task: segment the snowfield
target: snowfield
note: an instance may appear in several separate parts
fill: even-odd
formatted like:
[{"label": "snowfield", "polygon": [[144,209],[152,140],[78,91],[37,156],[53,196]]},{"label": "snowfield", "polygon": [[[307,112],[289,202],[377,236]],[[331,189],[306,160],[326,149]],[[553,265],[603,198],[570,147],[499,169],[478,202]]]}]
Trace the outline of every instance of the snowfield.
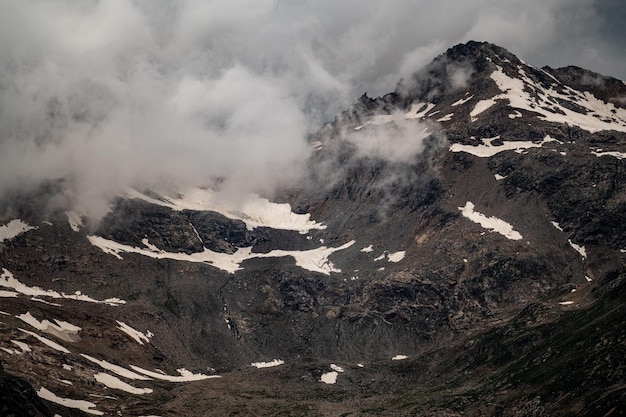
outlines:
[{"label": "snowfield", "polygon": [[[513,78],[507,75],[500,66],[496,66],[490,77],[498,86],[502,93],[487,100],[483,100],[476,104],[470,115],[472,121],[477,121],[477,116],[495,104],[497,100],[507,100],[511,107],[533,112],[545,121],[577,126],[592,133],[604,130],[611,130],[626,132],[626,109],[617,108],[611,103],[603,102],[588,92],[578,92],[568,87],[564,89],[567,93],[561,93],[551,87],[547,89],[530,78],[521,67],[518,68],[519,78]],[[569,102],[583,109],[584,113],[571,110],[563,105],[559,104],[559,100]],[[532,91],[536,94],[532,95],[528,91]]]},{"label": "snowfield", "polygon": [[307,270],[328,275],[332,272],[341,272],[341,270],[335,267],[328,257],[335,252],[346,249],[354,244],[354,240],[335,248],[323,246],[315,249],[299,251],[273,250],[267,253],[252,253],[252,247],[240,248],[233,254],[215,252],[205,248],[204,251],[191,254],[168,252],[160,250],[153,245],[146,245],[145,249],[122,244],[97,236],[88,236],[89,241],[104,252],[121,259],[120,253],[134,253],[157,259],[170,259],[191,262],[204,262],[232,274],[241,269],[240,263],[248,259],[292,256],[295,260],[297,266]]},{"label": "snowfield", "polygon": [[36,229],[36,227],[31,226],[23,222],[19,219],[15,219],[4,225],[0,226],[0,243],[6,240],[9,240],[17,236],[30,230]]},{"label": "snowfield", "polygon": [[521,234],[513,229],[513,227],[508,223],[502,220],[492,216],[488,217],[478,212],[474,211],[474,204],[468,201],[464,207],[460,207],[458,208],[461,212],[463,216],[489,230],[500,234],[511,240],[520,240],[523,238]]},{"label": "snowfield", "polygon": [[243,221],[249,230],[259,227],[267,227],[276,229],[297,231],[304,234],[314,229],[322,230],[327,227],[310,219],[310,214],[297,214],[292,212],[291,207],[288,203],[281,204],[273,203],[268,200],[255,195],[250,195],[240,199],[234,199],[220,193],[207,189],[195,187],[190,187],[176,193],[173,196],[163,192],[159,193],[160,198],[154,198],[135,190],[129,190],[123,197],[133,199],[139,199],[178,211],[186,210],[199,211],[211,211],[219,213],[230,219]]},{"label": "snowfield", "polygon": [[552,142],[559,142],[547,135],[541,142],[521,141],[506,141],[501,145],[492,145],[493,141],[500,138],[500,135],[492,138],[481,139],[482,144],[472,145],[465,145],[457,143],[451,145],[449,149],[452,152],[463,152],[471,154],[478,157],[485,158],[491,157],[501,152],[513,150],[516,151],[533,148],[541,148],[544,144]]}]

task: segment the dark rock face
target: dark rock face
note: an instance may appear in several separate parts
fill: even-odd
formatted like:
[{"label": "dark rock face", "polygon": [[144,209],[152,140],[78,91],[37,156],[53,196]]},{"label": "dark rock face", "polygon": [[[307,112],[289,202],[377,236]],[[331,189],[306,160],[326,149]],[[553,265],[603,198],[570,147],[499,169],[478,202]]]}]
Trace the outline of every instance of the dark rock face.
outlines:
[{"label": "dark rock face", "polygon": [[[608,119],[617,129],[590,131],[575,124],[549,121],[545,114],[589,116],[581,90],[617,105],[624,88],[605,76],[596,85],[585,79],[596,75],[574,67],[541,70],[527,65],[502,48],[487,43],[471,42],[453,47],[382,98],[363,97],[310,139],[316,143],[305,184],[279,193],[279,200],[290,204],[294,213],[307,214],[326,227],[301,232],[266,226],[252,227],[212,210],[176,210],[136,198],[119,198],[95,230],[72,231],[63,212],[42,214],[44,205],[31,195],[5,204],[1,225],[17,217],[38,228],[2,242],[0,265],[27,286],[55,292],[59,297],[20,294],[3,298],[7,324],[0,329],[1,346],[14,348],[13,339],[31,345],[32,351],[7,354],[7,369],[35,386],[49,386],[69,398],[89,398],[100,410],[138,415],[226,415],[233,413],[280,415],[330,415],[353,412],[371,415],[624,415],[624,325],[623,292],[626,242],[626,180],[622,155],[626,153],[626,135],[616,120]],[[89,361],[84,354],[130,369],[131,365],[172,374],[182,367],[223,378],[173,386],[170,382],[123,379],[130,384],[155,390],[149,394],[133,394],[103,385],[94,375],[112,371]],[[367,135],[399,134],[402,123],[414,123],[426,129],[419,152],[407,159],[362,153],[358,140]],[[27,311],[39,320],[60,320],[80,326],[80,340],[71,342],[28,325],[22,317]],[[536,107],[515,108],[491,74],[495,71],[520,82]],[[211,261],[188,260],[209,250],[238,265],[232,273]],[[78,291],[100,301],[115,296],[127,302],[115,307],[67,298]],[[70,353],[55,350],[17,329],[24,327],[64,345]],[[96,235],[124,248],[107,254],[87,240]],[[270,370],[251,368],[248,364],[283,359],[285,364]],[[146,338],[141,346],[118,322],[128,323]],[[339,366],[336,385],[322,384],[319,379]],[[148,250],[162,259],[129,252],[128,248]],[[315,253],[347,245],[324,258]],[[32,392],[23,403],[39,405]],[[2,388],[13,399],[23,393]],[[116,402],[101,396],[115,391]],[[249,249],[244,261],[234,258]],[[502,231],[506,225],[520,237]]]},{"label": "dark rock face", "polygon": [[43,403],[36,393],[32,386],[24,380],[8,374],[0,367],[0,415],[4,416],[45,417],[52,417],[52,414]]}]

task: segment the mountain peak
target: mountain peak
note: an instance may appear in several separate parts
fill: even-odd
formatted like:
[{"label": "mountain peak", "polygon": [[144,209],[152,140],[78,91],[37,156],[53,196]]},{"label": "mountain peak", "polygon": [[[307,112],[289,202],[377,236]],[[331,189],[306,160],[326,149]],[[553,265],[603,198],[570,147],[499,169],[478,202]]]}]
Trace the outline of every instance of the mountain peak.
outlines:
[{"label": "mountain peak", "polygon": [[515,66],[524,65],[522,61],[504,48],[488,42],[470,41],[450,48],[444,53],[438,56],[430,63],[417,71],[408,79],[400,81],[395,92],[404,97],[405,102],[413,100],[426,100],[435,102],[443,97],[469,85],[473,85],[481,89],[487,88],[484,81],[496,68],[494,64]]},{"label": "mountain peak", "polygon": [[484,59],[487,57],[491,58],[506,59],[513,61],[520,61],[517,57],[506,49],[492,43],[475,41],[472,40],[465,43],[458,44],[448,49],[444,54],[440,55],[454,61],[461,61],[469,59]]}]

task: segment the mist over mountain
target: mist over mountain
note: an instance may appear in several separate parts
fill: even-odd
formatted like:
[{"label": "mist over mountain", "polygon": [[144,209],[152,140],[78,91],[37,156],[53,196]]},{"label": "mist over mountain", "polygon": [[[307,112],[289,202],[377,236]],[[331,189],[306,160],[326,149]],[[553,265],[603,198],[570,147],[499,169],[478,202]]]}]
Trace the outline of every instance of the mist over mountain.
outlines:
[{"label": "mist over mountain", "polygon": [[[615,49],[615,9],[610,1],[551,1],[516,3],[481,0],[432,4],[421,1],[387,3],[369,2],[312,2],[270,1],[240,2],[235,5],[222,2],[109,1],[39,1],[32,2],[6,1],[0,7],[0,194],[35,187],[48,180],[66,180],[65,204],[100,219],[108,210],[108,201],[131,186],[149,187],[165,183],[207,185],[219,184],[232,193],[255,191],[270,194],[277,188],[299,181],[311,152],[305,138],[352,103],[366,91],[375,97],[394,90],[399,79],[410,79],[414,71],[429,62],[447,46],[472,39],[488,39],[511,49],[531,62],[560,66],[573,63],[626,79],[626,69]],[[456,82],[463,83],[465,74],[458,72]]]}]

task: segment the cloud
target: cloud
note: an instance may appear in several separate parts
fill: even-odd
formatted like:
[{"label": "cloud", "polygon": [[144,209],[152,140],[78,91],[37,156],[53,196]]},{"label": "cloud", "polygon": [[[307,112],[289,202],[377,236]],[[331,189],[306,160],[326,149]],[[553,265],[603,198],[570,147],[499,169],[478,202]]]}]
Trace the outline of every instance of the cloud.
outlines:
[{"label": "cloud", "polygon": [[[17,188],[34,186],[48,179],[66,178],[73,203],[95,213],[103,213],[108,199],[130,186],[151,186],[164,183],[209,183],[216,180],[232,190],[268,192],[298,180],[310,152],[306,136],[357,99],[366,90],[371,97],[393,91],[399,80],[410,75],[448,47],[473,38],[498,43],[535,65],[577,64],[583,44],[582,65],[601,62],[604,71],[626,78],[623,57],[612,55],[617,41],[605,42],[608,35],[600,30],[605,19],[603,0],[547,0],[526,2],[485,0],[428,2],[421,0],[379,2],[356,0],[337,1],[325,0],[183,0],[176,2],[161,0],[35,0],[31,1],[7,0],[0,3],[0,195]],[[368,137],[363,151],[382,152],[384,137]],[[461,70],[453,81],[462,86],[468,74]]]}]

